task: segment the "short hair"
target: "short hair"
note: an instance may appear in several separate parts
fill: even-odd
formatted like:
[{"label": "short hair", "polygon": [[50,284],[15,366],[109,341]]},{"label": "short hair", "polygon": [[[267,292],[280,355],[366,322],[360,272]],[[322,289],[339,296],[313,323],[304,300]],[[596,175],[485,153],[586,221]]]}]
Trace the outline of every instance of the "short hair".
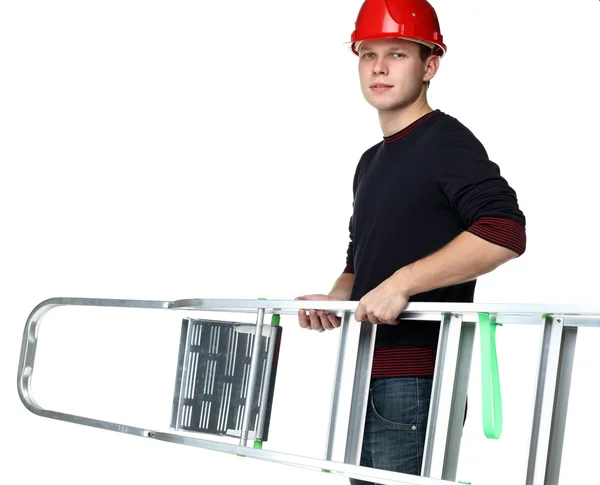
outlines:
[{"label": "short hair", "polygon": [[433,48],[428,46],[421,43],[419,43],[421,60],[424,61],[430,56],[431,56],[433,52]]}]

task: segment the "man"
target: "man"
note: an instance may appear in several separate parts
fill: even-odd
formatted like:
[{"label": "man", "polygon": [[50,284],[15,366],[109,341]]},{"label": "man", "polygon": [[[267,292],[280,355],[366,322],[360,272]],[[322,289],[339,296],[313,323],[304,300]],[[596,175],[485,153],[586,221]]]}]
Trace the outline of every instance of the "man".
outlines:
[{"label": "man", "polygon": [[[359,300],[355,317],[357,321],[369,321],[378,325],[369,400],[360,465],[417,475],[421,472],[425,434],[439,332],[439,322],[397,321],[409,301],[446,302],[473,302],[476,278],[523,254],[526,243],[524,215],[519,208],[516,195],[472,132],[453,117],[430,107],[427,100],[427,88],[439,69],[440,59],[446,52],[435,11],[426,0],[366,0],[359,13],[352,39],[352,50],[357,55],[361,88],[364,97],[378,112],[383,139],[363,153],[356,169],[353,186],[354,207],[350,222],[350,238],[345,269],[327,295],[308,295],[297,298],[307,300]],[[339,327],[338,317],[316,309],[299,312],[299,323],[304,328],[321,331]],[[366,482],[351,480],[355,485]]]}]

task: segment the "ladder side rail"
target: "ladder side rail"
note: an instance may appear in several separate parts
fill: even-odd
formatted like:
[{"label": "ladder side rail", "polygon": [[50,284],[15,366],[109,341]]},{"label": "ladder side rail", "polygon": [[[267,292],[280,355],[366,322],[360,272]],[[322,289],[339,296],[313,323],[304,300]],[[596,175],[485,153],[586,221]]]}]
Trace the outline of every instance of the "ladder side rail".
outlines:
[{"label": "ladder side rail", "polygon": [[197,447],[210,450],[235,454],[270,462],[316,470],[331,472],[333,476],[340,476],[356,478],[375,483],[387,485],[456,485],[456,482],[440,480],[379,469],[310,457],[288,454],[280,452],[241,446],[169,433],[158,432],[149,438],[173,443]]},{"label": "ladder side rail", "polygon": [[[467,303],[422,302],[411,302],[406,307],[402,314],[419,313],[449,313],[462,314],[464,321],[470,320],[476,322],[477,313],[503,314],[503,320],[507,320],[504,316],[538,316],[538,321],[544,315],[561,315],[565,317],[572,316],[578,317],[582,316],[597,321],[593,326],[600,326],[600,305],[555,304]],[[221,299],[189,299],[169,302],[169,308],[175,310],[199,310],[210,311],[243,312],[247,311],[253,313],[259,308],[264,308],[268,314],[273,312],[283,314],[292,315],[301,309],[312,309],[317,303],[320,309],[333,312],[355,311],[359,301],[339,301],[335,300],[319,301],[287,300],[251,300],[237,299],[233,300]]]}]

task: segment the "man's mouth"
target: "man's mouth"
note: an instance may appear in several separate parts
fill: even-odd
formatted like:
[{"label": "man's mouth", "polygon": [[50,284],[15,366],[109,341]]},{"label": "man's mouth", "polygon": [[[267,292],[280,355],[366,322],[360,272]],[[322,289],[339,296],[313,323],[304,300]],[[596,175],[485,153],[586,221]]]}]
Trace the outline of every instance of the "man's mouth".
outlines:
[{"label": "man's mouth", "polygon": [[378,93],[382,93],[386,92],[392,88],[394,86],[384,83],[375,83],[371,84],[370,89],[373,92]]}]

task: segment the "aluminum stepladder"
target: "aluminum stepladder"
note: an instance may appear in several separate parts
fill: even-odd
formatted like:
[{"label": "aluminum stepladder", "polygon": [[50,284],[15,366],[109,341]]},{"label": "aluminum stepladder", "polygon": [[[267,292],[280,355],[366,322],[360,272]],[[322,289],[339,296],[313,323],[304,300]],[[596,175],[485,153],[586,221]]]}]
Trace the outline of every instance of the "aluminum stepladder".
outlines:
[{"label": "aluminum stepladder", "polygon": [[[358,466],[368,395],[376,327],[368,322],[357,324],[352,317],[359,302],[345,301],[227,300],[205,300],[153,301],[73,298],[53,298],[34,307],[25,325],[18,372],[18,392],[25,407],[40,416],[134,435],[330,472],[383,484],[430,485],[455,482],[476,324],[485,316],[497,324],[529,324],[541,326],[541,338],[530,433],[529,456],[525,485],[558,485],[572,369],[578,327],[600,327],[600,308],[564,305],[410,303],[400,317],[404,320],[440,321],[440,334],[421,477]],[[256,313],[256,323],[246,344],[251,346],[249,370],[245,378],[246,398],[237,445],[191,436],[146,429],[43,409],[36,403],[31,390],[39,325],[47,311],[58,306],[77,306],[150,309],[192,312]],[[259,449],[265,418],[271,379],[264,377],[269,365],[267,361],[258,361],[263,341],[272,351],[274,339],[264,341],[265,329],[274,325],[264,325],[265,315],[295,315],[299,309],[326,309],[342,317],[326,448],[323,459],[300,456]],[[248,446],[251,424],[251,413],[257,395],[263,403],[254,422],[255,446]],[[194,338],[188,318],[182,331],[182,345]],[[175,390],[174,415],[181,416],[181,398]],[[184,361],[180,378],[190,369]],[[259,367],[262,367],[263,378],[260,382]],[[178,425],[173,417],[172,429]]]}]

